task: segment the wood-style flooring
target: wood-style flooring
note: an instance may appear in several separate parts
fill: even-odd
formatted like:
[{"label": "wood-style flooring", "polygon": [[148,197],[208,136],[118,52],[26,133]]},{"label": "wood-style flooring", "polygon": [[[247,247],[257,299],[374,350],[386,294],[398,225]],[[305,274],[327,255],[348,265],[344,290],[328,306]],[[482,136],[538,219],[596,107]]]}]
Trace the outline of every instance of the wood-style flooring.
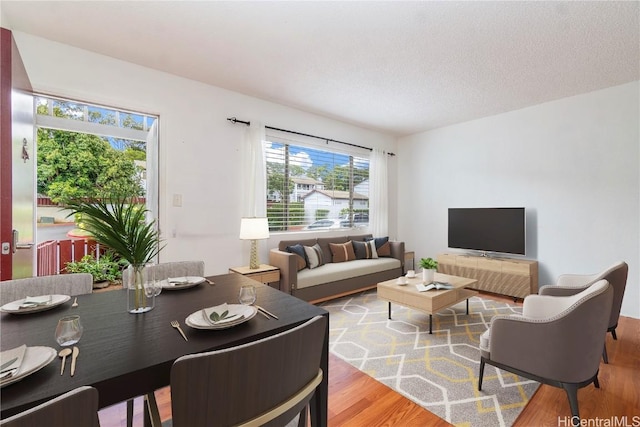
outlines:
[{"label": "wood-style flooring", "polygon": [[[329,426],[369,427],[374,426],[450,426],[448,423],[338,358],[330,354],[329,367]],[[578,391],[581,418],[585,420],[610,420],[608,425],[619,425],[626,415],[626,425],[640,426],[640,319],[621,317],[617,331],[618,341],[613,340],[609,333],[607,337],[608,365],[601,363],[599,378],[601,388],[597,389],[590,385]],[[517,427],[571,425],[564,417],[570,417],[570,410],[565,391],[542,384],[513,425]],[[126,427],[126,408],[124,403],[100,410],[101,427]],[[162,420],[170,418],[170,391],[168,387],[155,392]],[[134,419],[134,426],[142,426],[142,399],[136,399]]]}]

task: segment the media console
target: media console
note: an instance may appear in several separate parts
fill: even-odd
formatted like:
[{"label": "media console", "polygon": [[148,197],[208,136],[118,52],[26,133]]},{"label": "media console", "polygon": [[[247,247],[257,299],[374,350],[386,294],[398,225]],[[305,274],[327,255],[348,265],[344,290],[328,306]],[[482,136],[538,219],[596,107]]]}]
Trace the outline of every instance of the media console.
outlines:
[{"label": "media console", "polygon": [[477,280],[477,284],[471,287],[478,290],[510,296],[516,298],[523,298],[530,294],[538,294],[538,262],[532,260],[508,258],[490,258],[478,256],[451,254],[446,253],[438,255],[438,272]]}]

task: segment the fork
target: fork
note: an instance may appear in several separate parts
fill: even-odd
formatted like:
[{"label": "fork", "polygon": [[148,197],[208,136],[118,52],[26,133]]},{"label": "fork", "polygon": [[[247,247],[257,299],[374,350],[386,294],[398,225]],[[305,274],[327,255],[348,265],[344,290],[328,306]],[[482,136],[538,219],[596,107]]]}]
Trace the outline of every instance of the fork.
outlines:
[{"label": "fork", "polygon": [[176,320],[172,320],[171,322],[171,326],[179,331],[179,332],[185,340],[186,341],[188,341],[188,339],[181,328],[179,322]]}]

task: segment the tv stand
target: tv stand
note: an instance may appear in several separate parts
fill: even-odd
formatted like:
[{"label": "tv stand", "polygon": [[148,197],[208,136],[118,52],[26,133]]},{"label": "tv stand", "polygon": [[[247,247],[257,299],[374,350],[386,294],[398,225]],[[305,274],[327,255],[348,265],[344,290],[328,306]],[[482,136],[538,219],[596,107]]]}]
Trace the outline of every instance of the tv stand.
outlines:
[{"label": "tv stand", "polygon": [[444,253],[437,256],[438,266],[438,272],[477,280],[477,284],[473,288],[482,291],[505,295],[517,298],[523,298],[530,294],[536,294],[538,290],[538,262],[534,260],[507,258],[495,258],[487,256],[487,254],[471,255],[454,254]]}]

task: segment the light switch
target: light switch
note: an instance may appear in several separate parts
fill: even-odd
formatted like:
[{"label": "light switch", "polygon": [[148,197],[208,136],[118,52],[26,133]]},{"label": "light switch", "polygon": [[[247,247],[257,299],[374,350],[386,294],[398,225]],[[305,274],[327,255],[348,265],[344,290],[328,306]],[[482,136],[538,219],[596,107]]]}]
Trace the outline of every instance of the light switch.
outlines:
[{"label": "light switch", "polygon": [[176,207],[181,207],[182,205],[182,195],[180,194],[174,194],[173,197],[173,206]]}]

